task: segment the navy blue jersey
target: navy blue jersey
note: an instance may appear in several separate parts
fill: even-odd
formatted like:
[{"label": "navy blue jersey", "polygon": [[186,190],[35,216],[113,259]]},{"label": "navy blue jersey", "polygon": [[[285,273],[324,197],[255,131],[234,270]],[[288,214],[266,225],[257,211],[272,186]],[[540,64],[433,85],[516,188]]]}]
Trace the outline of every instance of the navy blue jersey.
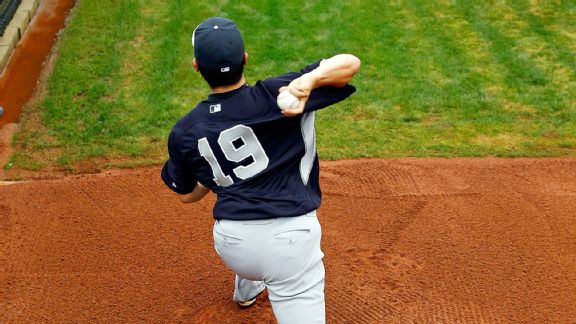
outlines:
[{"label": "navy blue jersey", "polygon": [[214,207],[214,218],[219,219],[246,220],[299,216],[320,207],[321,195],[319,184],[319,170],[314,125],[315,111],[343,100],[355,92],[355,87],[348,85],[340,88],[332,87],[323,87],[313,90],[302,115],[291,117],[284,116],[276,103],[279,88],[319,66],[317,62],[304,68],[299,72],[293,72],[259,81],[253,86],[245,85],[228,93],[212,94],[176,123],[171,132],[168,141],[169,159],[162,170],[162,179],[169,188],[180,194],[191,193],[197,181],[217,194],[217,200]]}]

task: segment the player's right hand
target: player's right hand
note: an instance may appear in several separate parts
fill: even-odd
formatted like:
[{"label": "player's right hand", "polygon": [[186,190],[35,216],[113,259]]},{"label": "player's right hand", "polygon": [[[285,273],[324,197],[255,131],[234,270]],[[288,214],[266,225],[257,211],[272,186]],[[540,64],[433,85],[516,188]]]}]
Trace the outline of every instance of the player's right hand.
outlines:
[{"label": "player's right hand", "polygon": [[283,110],[282,113],[286,116],[290,117],[298,115],[303,113],[305,105],[308,100],[311,93],[314,87],[313,79],[307,74],[305,74],[300,77],[293,80],[288,86],[279,88],[279,92],[287,90],[296,97],[300,100],[300,105],[296,108]]},{"label": "player's right hand", "polygon": [[304,109],[305,103],[308,99],[306,98],[299,97],[291,91],[289,87],[282,87],[279,89],[279,93],[283,91],[289,91],[295,96],[299,99],[299,104],[297,108],[290,109],[286,109],[282,110],[282,114],[288,117],[291,117],[296,116],[303,113]]}]

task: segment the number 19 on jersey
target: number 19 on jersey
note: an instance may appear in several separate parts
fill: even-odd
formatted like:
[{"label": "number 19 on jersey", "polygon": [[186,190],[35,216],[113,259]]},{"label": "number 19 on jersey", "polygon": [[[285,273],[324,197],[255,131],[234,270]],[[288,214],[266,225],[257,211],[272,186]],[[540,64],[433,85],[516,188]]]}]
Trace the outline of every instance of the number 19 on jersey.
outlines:
[{"label": "number 19 on jersey", "polygon": [[[218,144],[227,159],[232,162],[239,163],[250,157],[254,160],[249,164],[244,166],[240,165],[232,170],[238,178],[244,180],[253,177],[266,169],[269,163],[269,159],[254,132],[250,127],[243,125],[237,125],[221,132],[218,138]],[[212,170],[214,176],[214,180],[218,186],[226,187],[232,185],[234,182],[231,176],[224,173],[211,148],[206,137],[198,139],[198,149],[201,155],[209,164]],[[234,143],[241,143],[236,145]]]}]

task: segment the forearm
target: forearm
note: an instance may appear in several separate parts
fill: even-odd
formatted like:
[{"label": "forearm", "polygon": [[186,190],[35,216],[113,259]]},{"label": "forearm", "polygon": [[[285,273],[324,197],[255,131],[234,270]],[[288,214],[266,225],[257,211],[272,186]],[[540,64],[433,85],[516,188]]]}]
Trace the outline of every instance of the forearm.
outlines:
[{"label": "forearm", "polygon": [[349,83],[360,68],[361,62],[356,56],[349,54],[338,54],[328,59],[321,61],[319,67],[312,71],[303,75],[303,81],[310,84],[312,89],[324,86],[342,87]]},{"label": "forearm", "polygon": [[356,56],[349,54],[339,54],[320,62],[319,66],[315,69],[293,80],[288,86],[280,88],[279,92],[287,90],[301,101],[297,108],[283,110],[282,113],[286,116],[295,116],[304,112],[304,107],[314,89],[325,86],[339,87],[343,87],[347,85],[358,71],[361,64],[360,60]]},{"label": "forearm", "polygon": [[206,196],[209,191],[209,189],[205,187],[201,184],[198,182],[192,192],[187,194],[179,194],[179,197],[182,203],[189,203],[196,202],[200,200]]}]

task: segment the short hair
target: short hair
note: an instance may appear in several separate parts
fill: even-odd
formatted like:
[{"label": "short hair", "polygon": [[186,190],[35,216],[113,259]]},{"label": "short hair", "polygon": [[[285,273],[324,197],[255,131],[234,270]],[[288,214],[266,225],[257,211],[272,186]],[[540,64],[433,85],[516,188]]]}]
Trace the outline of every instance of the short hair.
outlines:
[{"label": "short hair", "polygon": [[243,74],[244,68],[244,64],[239,65],[241,66],[235,67],[230,67],[230,70],[226,72],[215,71],[212,69],[204,69],[200,66],[197,67],[199,71],[205,80],[209,85],[212,88],[231,85],[235,84],[241,80]]}]

